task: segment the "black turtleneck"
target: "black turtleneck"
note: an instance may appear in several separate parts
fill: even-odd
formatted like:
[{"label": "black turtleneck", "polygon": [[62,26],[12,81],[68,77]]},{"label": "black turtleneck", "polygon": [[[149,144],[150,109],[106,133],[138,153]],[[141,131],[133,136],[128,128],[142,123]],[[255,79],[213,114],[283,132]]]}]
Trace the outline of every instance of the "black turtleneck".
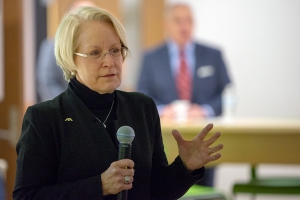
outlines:
[{"label": "black turtleneck", "polygon": [[[103,122],[106,126],[106,129],[111,138],[115,145],[117,145],[116,132],[114,129],[114,119],[115,121],[117,117],[116,115],[116,111],[117,103],[116,92],[104,94],[100,94],[92,90],[86,86],[82,84],[75,78],[74,78],[70,80],[70,85],[72,89],[78,96],[83,102],[91,111],[95,116],[95,121],[96,120],[100,123],[103,125]],[[96,119],[96,118],[97,118],[102,121],[100,122]],[[108,119],[105,121],[106,117]]]}]

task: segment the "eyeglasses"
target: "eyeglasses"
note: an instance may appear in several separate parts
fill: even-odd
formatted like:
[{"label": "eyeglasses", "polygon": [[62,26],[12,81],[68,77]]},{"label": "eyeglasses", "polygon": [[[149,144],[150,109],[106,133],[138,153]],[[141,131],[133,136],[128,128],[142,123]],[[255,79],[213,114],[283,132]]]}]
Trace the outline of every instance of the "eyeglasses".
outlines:
[{"label": "eyeglasses", "polygon": [[127,56],[129,49],[127,47],[123,46],[120,48],[114,48],[108,52],[106,53],[101,53],[101,51],[97,50],[91,52],[87,54],[80,53],[76,52],[74,52],[74,54],[79,56],[89,58],[95,60],[103,60],[107,54],[110,54],[111,58],[114,59],[119,59],[120,57],[124,57],[123,58]]}]

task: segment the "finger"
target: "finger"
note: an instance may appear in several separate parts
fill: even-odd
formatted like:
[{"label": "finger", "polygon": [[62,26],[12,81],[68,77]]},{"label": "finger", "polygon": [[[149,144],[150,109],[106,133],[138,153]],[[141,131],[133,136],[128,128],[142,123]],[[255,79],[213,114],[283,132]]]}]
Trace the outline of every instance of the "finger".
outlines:
[{"label": "finger", "polygon": [[124,190],[130,190],[133,186],[133,184],[131,183],[127,184],[123,184],[123,189],[122,187],[121,191]]},{"label": "finger", "polygon": [[123,177],[123,182],[121,184],[122,190],[126,190],[131,189],[133,185],[132,184],[134,180],[135,179],[131,176],[123,176],[122,179]]},{"label": "finger", "polygon": [[221,153],[217,153],[217,154],[210,155],[209,158],[210,158],[210,162],[213,161],[217,160],[221,157]]},{"label": "finger", "polygon": [[123,177],[124,176],[134,176],[134,169],[128,169],[130,168],[126,169],[122,169],[121,173]]},{"label": "finger", "polygon": [[218,132],[216,133],[208,139],[206,141],[207,145],[209,146],[215,142],[221,135],[221,134],[222,133]]},{"label": "finger", "polygon": [[131,189],[133,185],[132,186],[133,181],[133,177],[127,176],[121,176],[119,181],[120,185],[119,191],[126,190],[127,190]]},{"label": "finger", "polygon": [[124,184],[129,184],[133,182],[133,177],[129,176],[124,176]]},{"label": "finger", "polygon": [[[133,183],[134,179],[134,177],[132,176],[126,176],[124,177],[125,183],[126,184],[128,184]],[[128,180],[128,181],[127,182],[127,180]]]},{"label": "finger", "polygon": [[125,184],[127,185],[133,182],[133,176],[127,175],[122,175],[118,176],[118,184],[119,182],[120,186],[124,186],[122,185]]},{"label": "finger", "polygon": [[130,169],[134,168],[134,162],[132,160],[128,159],[124,159],[120,160],[116,161],[116,162],[118,166],[118,167],[126,169],[128,168],[132,168]]},{"label": "finger", "polygon": [[200,139],[200,140],[204,140],[204,139],[212,128],[213,128],[213,124],[209,123],[211,124],[206,125],[206,126],[196,137]]},{"label": "finger", "polygon": [[175,139],[176,140],[178,145],[179,145],[183,144],[185,140],[184,140],[182,136],[179,132],[180,131],[174,130],[172,130],[172,134]]},{"label": "finger", "polygon": [[214,147],[210,148],[209,149],[209,155],[213,154],[223,149],[223,144],[220,144]]}]

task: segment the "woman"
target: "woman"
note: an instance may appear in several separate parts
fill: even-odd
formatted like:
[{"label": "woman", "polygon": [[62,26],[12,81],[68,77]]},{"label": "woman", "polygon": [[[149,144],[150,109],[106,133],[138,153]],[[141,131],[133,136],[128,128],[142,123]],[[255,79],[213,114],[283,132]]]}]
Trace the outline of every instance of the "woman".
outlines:
[{"label": "woman", "polygon": [[[185,141],[177,130],[172,132],[178,144],[180,154],[172,164],[168,165],[163,146],[159,116],[155,104],[152,99],[140,93],[130,93],[117,90],[121,82],[122,72],[122,64],[129,52],[123,27],[112,15],[105,11],[94,7],[82,7],[65,15],[58,29],[55,39],[55,55],[59,66],[63,69],[65,78],[69,83],[67,90],[52,100],[34,105],[28,108],[24,117],[21,136],[17,145],[17,169],[14,195],[14,199],[116,199],[116,194],[123,190],[128,190],[128,199],[177,199],[187,191],[189,187],[202,178],[204,174],[204,165],[221,157],[220,153],[212,154],[222,149],[222,144],[209,148],[220,136],[219,132],[204,142],[205,137],[212,128],[211,123],[192,141]],[[132,143],[132,150],[131,159],[118,160],[118,145],[116,134],[118,128],[125,125],[132,127],[135,132],[135,137]]]}]

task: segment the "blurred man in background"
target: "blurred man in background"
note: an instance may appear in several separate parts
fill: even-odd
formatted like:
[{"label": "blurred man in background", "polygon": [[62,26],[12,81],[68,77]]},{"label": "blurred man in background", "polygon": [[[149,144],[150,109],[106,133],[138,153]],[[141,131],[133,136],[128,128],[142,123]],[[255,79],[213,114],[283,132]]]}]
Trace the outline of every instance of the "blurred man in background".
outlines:
[{"label": "blurred man in background", "polygon": [[202,45],[194,41],[192,37],[194,21],[190,7],[183,3],[171,4],[165,7],[165,34],[166,38],[164,43],[145,53],[142,63],[141,72],[138,83],[137,89],[153,98],[157,105],[162,119],[175,119],[177,117],[177,111],[178,107],[185,107],[186,112],[186,117],[190,120],[218,116],[222,113],[222,92],[226,86],[230,81],[225,64],[220,51],[216,49]]},{"label": "blurred man in background", "polygon": [[[192,36],[194,25],[194,21],[190,7],[186,3],[167,4],[164,15],[165,37],[165,42],[145,53],[142,60],[141,71],[137,87],[137,90],[146,94],[153,98],[158,108],[160,116],[162,120],[190,120],[197,120],[209,117],[219,116],[222,112],[222,93],[225,87],[230,81],[225,64],[220,51],[216,49],[195,42]],[[213,169],[207,169],[206,176],[200,184],[209,186],[213,186]]]},{"label": "blurred man in background", "polygon": [[[64,78],[62,69],[56,64],[54,53],[54,39],[45,38],[42,42],[39,51],[36,67],[36,80],[37,94],[39,101],[44,101],[52,99],[61,93],[66,90],[68,83]],[[96,6],[92,1],[88,1],[74,0],[70,5],[70,10],[75,9],[82,6]]]}]

